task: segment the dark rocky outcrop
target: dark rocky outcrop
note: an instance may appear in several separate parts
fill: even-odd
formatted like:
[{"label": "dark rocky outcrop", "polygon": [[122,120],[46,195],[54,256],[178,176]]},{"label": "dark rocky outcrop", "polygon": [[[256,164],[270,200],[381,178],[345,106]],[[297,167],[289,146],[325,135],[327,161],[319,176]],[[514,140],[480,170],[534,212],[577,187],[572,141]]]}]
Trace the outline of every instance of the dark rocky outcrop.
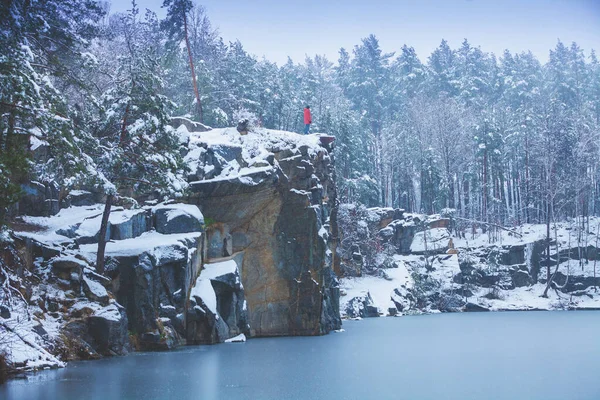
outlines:
[{"label": "dark rocky outcrop", "polygon": [[[243,288],[237,265],[238,261],[232,260],[209,265],[207,272],[201,272],[195,286],[190,295],[186,322],[188,343],[210,344],[223,342],[242,333],[248,335],[249,331],[247,307]],[[222,266],[224,271],[219,272]],[[210,275],[207,279],[204,275]]]},{"label": "dark rocky outcrop", "polygon": [[335,188],[332,179],[331,156],[324,147],[315,154],[306,145],[284,149],[272,148],[273,157],[267,159],[267,165],[244,175],[225,179],[192,182],[191,187],[194,192],[189,201],[198,205],[211,224],[207,224],[208,259],[241,253],[240,269],[248,308],[248,321],[251,336],[300,335],[311,335],[324,333],[340,327],[337,280],[332,273],[332,257],[328,252],[327,230],[324,226],[335,206]]},{"label": "dark rocky outcrop", "polygon": [[[107,273],[112,280],[112,290],[117,300],[126,309],[129,322],[129,329],[140,337],[139,348],[155,349],[168,348],[184,343],[185,332],[184,317],[187,295],[201,264],[201,233],[195,239],[191,238],[173,244],[151,247],[139,254],[129,255],[109,254],[107,262]],[[163,327],[171,328],[165,333]]]}]

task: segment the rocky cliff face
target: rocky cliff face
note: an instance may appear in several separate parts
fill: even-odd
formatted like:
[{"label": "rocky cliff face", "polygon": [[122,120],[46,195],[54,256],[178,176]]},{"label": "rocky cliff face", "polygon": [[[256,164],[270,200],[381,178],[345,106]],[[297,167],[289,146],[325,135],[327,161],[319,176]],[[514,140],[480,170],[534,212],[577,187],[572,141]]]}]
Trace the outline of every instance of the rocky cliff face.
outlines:
[{"label": "rocky cliff face", "polygon": [[251,336],[301,335],[323,334],[340,327],[338,304],[339,294],[338,284],[332,268],[332,252],[329,247],[335,248],[334,242],[329,240],[330,231],[329,214],[337,205],[330,148],[316,136],[302,137],[284,132],[266,131],[240,136],[233,129],[192,135],[191,150],[188,161],[192,166],[192,177],[205,177],[208,170],[210,179],[192,181],[190,203],[197,204],[208,221],[206,235],[207,244],[205,256],[207,264],[232,259],[238,267],[247,305],[248,329]]},{"label": "rocky cliff face", "polygon": [[49,195],[54,209],[32,209],[32,216],[21,216],[13,234],[3,237],[3,269],[8,275],[0,280],[12,284],[3,291],[4,300],[0,322],[8,335],[0,335],[0,348],[18,349],[8,356],[13,367],[25,369],[62,365],[62,361],[126,353],[133,349],[164,350],[183,344],[219,343],[236,336],[319,335],[341,327],[339,308],[339,285],[333,270],[337,234],[335,220],[337,208],[330,139],[275,131],[260,131],[241,136],[233,129],[212,130],[176,120],[183,141],[188,144],[190,195],[178,203],[147,204],[141,208],[113,207],[108,225],[105,275],[95,274],[94,267],[102,210],[99,195],[83,190],[73,191],[60,198],[61,189],[28,191],[21,211],[46,202],[44,196]]}]

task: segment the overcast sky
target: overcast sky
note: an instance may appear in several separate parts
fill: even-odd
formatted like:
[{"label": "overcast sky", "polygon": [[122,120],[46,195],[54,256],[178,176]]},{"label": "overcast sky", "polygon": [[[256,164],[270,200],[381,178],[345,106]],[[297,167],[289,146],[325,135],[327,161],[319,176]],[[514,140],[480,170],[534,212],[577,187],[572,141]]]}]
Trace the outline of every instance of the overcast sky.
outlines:
[{"label": "overcast sky", "polygon": [[[339,47],[351,49],[363,38],[372,33],[377,36],[385,52],[399,51],[404,43],[414,47],[421,59],[425,60],[444,38],[456,49],[465,37],[472,44],[499,55],[506,49],[516,52],[530,50],[543,62],[547,61],[549,49],[553,48],[559,39],[569,44],[575,40],[589,54],[590,49],[600,50],[600,0],[335,0],[205,0],[197,3],[204,5],[210,19],[225,41],[240,40],[249,53],[283,64],[289,55],[295,62],[302,62],[306,55],[325,54],[331,61],[337,61]],[[162,0],[136,0],[140,9],[149,8],[164,17],[165,13],[161,8]],[[111,12],[124,11],[132,4],[126,0],[112,0]]]}]

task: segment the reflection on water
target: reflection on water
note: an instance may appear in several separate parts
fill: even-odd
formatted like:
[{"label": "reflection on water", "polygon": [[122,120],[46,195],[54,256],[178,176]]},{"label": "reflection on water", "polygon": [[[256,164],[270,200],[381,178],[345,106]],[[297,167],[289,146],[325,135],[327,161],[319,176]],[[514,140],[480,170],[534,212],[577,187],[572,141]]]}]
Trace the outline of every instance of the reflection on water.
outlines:
[{"label": "reflection on water", "polygon": [[319,337],[253,339],[245,343],[188,347],[173,352],[157,353],[137,353],[129,356],[95,361],[71,363],[64,369],[43,372],[29,376],[27,380],[14,380],[0,388],[0,398],[9,400],[130,399],[372,399],[569,399],[600,400],[600,312],[530,312],[514,313],[452,314],[416,317],[383,318],[344,323],[346,332]]}]

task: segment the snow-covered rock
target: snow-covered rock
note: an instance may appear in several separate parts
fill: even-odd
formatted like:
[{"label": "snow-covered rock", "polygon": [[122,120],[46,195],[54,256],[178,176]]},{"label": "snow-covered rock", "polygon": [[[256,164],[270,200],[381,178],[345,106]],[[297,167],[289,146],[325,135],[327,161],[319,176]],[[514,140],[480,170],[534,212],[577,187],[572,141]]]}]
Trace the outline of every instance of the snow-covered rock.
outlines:
[{"label": "snow-covered rock", "polygon": [[242,333],[238,335],[229,339],[225,340],[225,343],[233,343],[242,342],[246,342],[247,339],[245,334]]},{"label": "snow-covered rock", "polygon": [[247,320],[247,313],[246,302],[237,263],[233,258],[229,260],[209,264],[205,264],[190,293],[190,307],[188,311],[188,332],[193,332],[187,339],[197,343],[215,343],[222,342],[237,335],[250,332]]},{"label": "snow-covered rock", "polygon": [[204,218],[197,206],[189,204],[168,204],[170,205],[161,204],[152,208],[152,212],[154,217],[154,221],[157,232],[164,234],[174,234],[194,232],[199,232],[203,231],[204,225]]},{"label": "snow-covered rock", "polygon": [[[487,233],[475,232],[467,236],[462,234],[452,236],[446,227],[447,221],[436,216],[418,217],[427,224],[417,223],[421,230],[413,235],[412,254],[398,254],[393,257],[405,267],[409,280],[397,281],[383,265],[370,276],[342,278],[341,287],[350,294],[342,298],[342,310],[347,307],[348,299],[356,298],[356,293],[368,293],[382,313],[387,309],[403,313],[418,312],[551,309],[582,309],[599,308],[600,298],[595,291],[600,284],[594,261],[600,253],[595,247],[596,239],[594,233],[600,218],[590,218],[590,233],[578,235],[580,243],[588,243],[585,247],[577,244],[575,231],[577,226],[567,222],[556,224],[554,235],[559,240],[551,245],[550,269],[554,279],[547,297],[540,297],[546,288],[545,225],[524,225],[511,231],[503,230],[491,241]],[[457,254],[443,254],[444,247],[436,248],[435,243],[447,244],[451,238]],[[395,228],[414,221],[414,216],[412,221],[406,222],[395,220],[387,226]],[[393,305],[389,305],[388,298],[392,299]]]}]

